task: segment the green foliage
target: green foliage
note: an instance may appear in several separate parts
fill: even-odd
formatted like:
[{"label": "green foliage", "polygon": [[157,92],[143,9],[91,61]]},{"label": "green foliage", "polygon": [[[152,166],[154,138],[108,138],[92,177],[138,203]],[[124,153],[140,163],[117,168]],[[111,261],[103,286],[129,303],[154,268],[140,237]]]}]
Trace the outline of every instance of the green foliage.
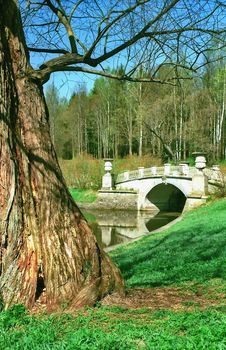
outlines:
[{"label": "green foliage", "polygon": [[[190,163],[189,164],[189,166],[195,166],[195,158],[194,157],[190,157],[186,159],[186,162]],[[183,163],[183,162],[184,161],[180,162]]]},{"label": "green foliage", "polygon": [[96,226],[97,225],[96,220],[96,216],[93,214],[85,211],[84,213],[83,211],[83,214],[86,219],[90,224],[91,222],[93,227],[94,222]]},{"label": "green foliage", "polygon": [[126,281],[127,286],[132,287],[150,287],[168,285],[181,285],[184,283],[203,283],[211,279],[218,278],[226,281],[226,222],[225,218],[226,204],[226,200],[220,200],[211,204],[188,213],[180,222],[162,233],[150,235],[138,241],[112,252],[112,256],[114,260],[119,266]]},{"label": "green foliage", "polygon": [[[124,157],[130,154],[155,154],[158,158],[163,157],[167,161],[163,144],[169,147],[179,158],[179,162],[189,156],[191,166],[193,162],[191,158],[192,152],[202,150],[206,152],[208,161],[215,163],[216,159],[225,158],[224,126],[220,118],[224,115],[225,97],[225,60],[217,58],[214,47],[217,43],[212,43],[213,49],[207,53],[209,64],[205,66],[201,78],[195,79],[192,72],[178,67],[175,71],[167,66],[159,68],[156,78],[164,80],[179,74],[186,78],[179,85],[174,87],[167,84],[139,84],[100,77],[95,80],[93,90],[88,94],[84,85],[80,84],[69,101],[61,99],[54,84],[49,86],[46,92],[46,98],[49,110],[51,133],[57,153],[59,158],[70,159],[83,152],[87,152],[98,158],[115,157]],[[150,72],[142,69],[137,72],[138,76],[149,76]],[[125,67],[118,67],[113,73],[123,74]],[[182,54],[184,67],[188,63],[186,57]],[[150,132],[151,128],[156,133]]]},{"label": "green foliage", "polygon": [[26,310],[24,306],[19,304],[18,304],[16,305],[15,305],[6,311],[2,311],[0,314],[0,327],[2,327],[8,329],[17,325],[20,324],[21,320],[23,320],[23,323],[26,318]]}]

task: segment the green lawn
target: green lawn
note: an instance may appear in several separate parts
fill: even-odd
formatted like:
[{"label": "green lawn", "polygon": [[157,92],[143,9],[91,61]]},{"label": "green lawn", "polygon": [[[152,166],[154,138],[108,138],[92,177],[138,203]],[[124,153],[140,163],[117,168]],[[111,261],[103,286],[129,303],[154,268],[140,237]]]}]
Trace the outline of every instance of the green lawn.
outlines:
[{"label": "green lawn", "polygon": [[175,310],[165,309],[154,310],[145,308],[135,310],[116,306],[110,307],[99,305],[94,309],[87,308],[72,315],[64,313],[55,315],[30,316],[22,306],[16,306],[10,310],[0,313],[0,349],[36,350],[91,349],[127,350],[134,349],[167,350],[226,350],[226,200],[222,199],[206,206],[190,212],[179,222],[166,231],[150,235],[140,240],[122,247],[111,253],[113,259],[119,266],[125,279],[127,288],[178,288],[182,291],[190,291],[195,292],[201,288],[206,298],[212,300],[215,296],[214,291],[220,291],[220,299],[206,307],[201,307],[191,301],[187,303],[187,308]]}]

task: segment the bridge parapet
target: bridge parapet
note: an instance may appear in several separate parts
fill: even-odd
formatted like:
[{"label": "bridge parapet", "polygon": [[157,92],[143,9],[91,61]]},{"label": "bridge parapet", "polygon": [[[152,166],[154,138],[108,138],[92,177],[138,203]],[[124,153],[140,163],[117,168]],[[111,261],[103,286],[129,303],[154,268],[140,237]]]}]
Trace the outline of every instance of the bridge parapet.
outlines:
[{"label": "bridge parapet", "polygon": [[[196,167],[190,167],[184,163],[179,164],[181,165],[173,166],[169,164],[165,164],[164,166],[160,167],[153,166],[149,168],[139,167],[138,170],[129,171],[125,171],[117,176],[116,185],[124,182],[138,179],[153,178],[167,176],[171,177],[175,177],[191,179],[192,177],[200,172]],[[202,170],[203,174],[207,176],[209,182],[219,183],[219,184],[223,182],[223,178],[218,166],[214,166],[211,168],[206,168]]]},{"label": "bridge parapet", "polygon": [[192,175],[198,171],[195,167],[188,167],[187,164],[181,164],[177,166],[172,166],[169,164],[165,164],[165,166],[161,167],[159,167],[153,166],[149,168],[145,168],[141,167],[136,170],[130,171],[126,171],[118,175],[116,180],[116,184],[127,181],[132,180],[143,178],[169,176],[182,177],[180,176],[187,177],[192,177]]}]

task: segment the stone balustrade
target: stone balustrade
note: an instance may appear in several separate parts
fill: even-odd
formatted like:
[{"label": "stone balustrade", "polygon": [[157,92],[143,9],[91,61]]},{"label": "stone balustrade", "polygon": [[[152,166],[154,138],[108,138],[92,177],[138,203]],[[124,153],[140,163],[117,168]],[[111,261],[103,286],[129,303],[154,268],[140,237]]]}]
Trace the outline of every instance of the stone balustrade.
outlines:
[{"label": "stone balustrade", "polygon": [[131,180],[134,180],[144,178],[150,178],[166,176],[174,177],[178,177],[192,178],[197,172],[202,171],[207,177],[209,181],[218,182],[222,182],[222,175],[218,166],[216,164],[211,168],[207,168],[200,170],[195,167],[191,167],[186,163],[182,163],[178,165],[174,166],[167,163],[163,167],[159,167],[153,166],[149,168],[140,167],[136,170],[130,171],[125,171],[117,176],[116,184]]}]

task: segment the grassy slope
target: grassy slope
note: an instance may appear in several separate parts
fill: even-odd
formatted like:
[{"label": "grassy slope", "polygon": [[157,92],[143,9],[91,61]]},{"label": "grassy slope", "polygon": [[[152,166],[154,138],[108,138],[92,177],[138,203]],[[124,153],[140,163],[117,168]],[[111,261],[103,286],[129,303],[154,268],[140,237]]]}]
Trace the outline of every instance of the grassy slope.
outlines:
[{"label": "grassy slope", "polygon": [[112,253],[113,258],[119,266],[129,287],[150,287],[168,285],[180,285],[186,282],[193,283],[204,283],[216,278],[226,280],[226,200],[219,200],[210,205],[195,210],[187,214],[181,221],[164,232],[150,235],[129,245],[123,247]]},{"label": "grassy slope", "polygon": [[[220,305],[203,310],[197,307],[192,310],[176,312],[167,310],[152,311],[148,309],[134,310],[116,307],[100,307],[81,311],[75,315],[69,315],[65,314],[57,315],[28,316],[21,306],[0,314],[0,349],[54,349],[82,349],[109,349],[113,350],[136,349],[170,350],[175,349],[222,350],[226,348],[226,302]],[[187,214],[183,220],[164,232],[148,236],[138,241],[123,247],[112,253],[113,258],[119,265],[125,278],[127,286],[131,287],[180,286],[184,288],[193,288],[197,285],[204,285],[221,286],[222,291],[226,292],[226,200],[221,200]]]}]

